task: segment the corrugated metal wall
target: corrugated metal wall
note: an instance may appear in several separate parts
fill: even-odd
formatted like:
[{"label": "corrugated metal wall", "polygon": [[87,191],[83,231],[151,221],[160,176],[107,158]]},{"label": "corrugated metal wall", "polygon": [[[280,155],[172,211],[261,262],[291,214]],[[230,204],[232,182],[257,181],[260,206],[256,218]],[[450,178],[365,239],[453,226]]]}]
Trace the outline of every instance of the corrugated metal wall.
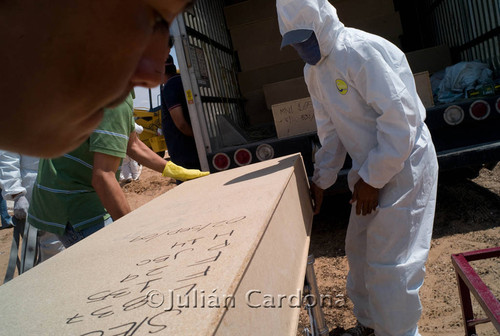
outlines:
[{"label": "corrugated metal wall", "polygon": [[237,71],[237,64],[233,52],[230,36],[226,26],[223,9],[224,5],[224,0],[213,0],[209,1],[197,1],[192,9],[184,13],[184,19],[188,36],[191,62],[195,65],[198,81],[205,117],[207,121],[209,135],[214,148],[222,147],[222,138],[218,123],[219,115],[223,115],[237,126],[243,127],[245,123],[244,113],[241,104],[241,98],[238,87],[236,75]]},{"label": "corrugated metal wall", "polygon": [[500,76],[500,0],[418,0],[420,9],[421,27],[426,44],[438,45],[443,44],[449,45],[457,61],[468,61],[479,60],[488,63],[497,76]]}]

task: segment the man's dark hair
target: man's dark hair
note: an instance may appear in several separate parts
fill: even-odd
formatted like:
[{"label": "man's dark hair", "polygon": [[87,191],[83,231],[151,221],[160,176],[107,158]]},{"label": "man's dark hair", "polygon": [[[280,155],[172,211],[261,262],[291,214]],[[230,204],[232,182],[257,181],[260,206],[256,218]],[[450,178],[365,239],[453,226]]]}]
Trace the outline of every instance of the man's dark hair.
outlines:
[{"label": "man's dark hair", "polygon": [[177,70],[173,60],[173,56],[169,55],[165,64],[165,74],[168,75],[173,75],[177,74]]},{"label": "man's dark hair", "polygon": [[169,39],[168,44],[169,48],[172,48],[174,44],[174,41],[172,36],[170,36]]}]

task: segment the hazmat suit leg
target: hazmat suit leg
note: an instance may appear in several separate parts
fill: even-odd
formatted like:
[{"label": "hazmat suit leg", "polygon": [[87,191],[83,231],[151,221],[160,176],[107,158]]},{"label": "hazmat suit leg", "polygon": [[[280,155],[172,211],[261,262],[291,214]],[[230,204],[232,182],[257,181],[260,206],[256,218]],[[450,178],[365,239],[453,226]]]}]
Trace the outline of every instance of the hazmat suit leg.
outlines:
[{"label": "hazmat suit leg", "polygon": [[362,325],[368,327],[373,327],[373,323],[369,309],[369,294],[365,284],[365,271],[367,268],[366,260],[367,234],[366,226],[356,221],[361,217],[356,215],[356,209],[354,205],[351,209],[350,219],[346,239],[346,253],[348,257],[349,265],[349,271],[347,281],[348,296],[354,304],[354,314]]},{"label": "hazmat suit leg", "polygon": [[123,160],[121,167],[120,174],[120,181],[125,180],[131,180],[132,178],[132,173],[133,173],[131,168],[130,165],[131,158],[128,156],[126,156]]},{"label": "hazmat suit leg", "polygon": [[39,230],[38,234],[39,248],[39,255],[40,255],[38,263],[43,262],[57,254],[65,249],[64,245],[62,243],[59,239],[56,234],[45,231]]},{"label": "hazmat suit leg", "polygon": [[418,292],[424,281],[425,267],[431,240],[437,189],[437,162],[433,145],[422,142],[422,147],[417,146],[401,172],[397,175],[381,190],[378,210],[368,216],[357,216],[353,206],[346,241],[346,252],[350,268],[347,285],[348,294],[355,306],[354,312],[360,323],[375,330],[376,336],[412,336],[419,335],[417,325],[422,309]]},{"label": "hazmat suit leg", "polygon": [[142,165],[141,165],[136,161],[132,159],[130,159],[130,167],[131,175],[133,180],[138,180],[141,174],[142,170]]}]

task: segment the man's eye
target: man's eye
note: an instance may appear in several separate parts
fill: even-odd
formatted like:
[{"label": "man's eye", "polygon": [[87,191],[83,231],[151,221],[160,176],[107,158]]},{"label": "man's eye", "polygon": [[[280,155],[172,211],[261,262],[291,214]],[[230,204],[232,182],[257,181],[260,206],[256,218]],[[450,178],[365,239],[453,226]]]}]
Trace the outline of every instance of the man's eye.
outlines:
[{"label": "man's eye", "polygon": [[163,18],[160,14],[156,13],[155,18],[154,31],[166,31],[168,32],[170,24]]}]

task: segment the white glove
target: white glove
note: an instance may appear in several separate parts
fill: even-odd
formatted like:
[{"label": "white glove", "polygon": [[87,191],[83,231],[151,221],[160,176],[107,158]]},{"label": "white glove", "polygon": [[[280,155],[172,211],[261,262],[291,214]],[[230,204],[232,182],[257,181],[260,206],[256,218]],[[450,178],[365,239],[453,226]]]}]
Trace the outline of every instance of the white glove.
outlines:
[{"label": "white glove", "polygon": [[137,134],[141,134],[142,133],[144,129],[143,126],[139,125],[140,124],[135,123],[135,131]]},{"label": "white glove", "polygon": [[28,211],[29,207],[29,203],[27,199],[24,195],[20,195],[15,198],[14,209],[14,216],[19,219],[21,220],[26,218],[27,216]]}]

